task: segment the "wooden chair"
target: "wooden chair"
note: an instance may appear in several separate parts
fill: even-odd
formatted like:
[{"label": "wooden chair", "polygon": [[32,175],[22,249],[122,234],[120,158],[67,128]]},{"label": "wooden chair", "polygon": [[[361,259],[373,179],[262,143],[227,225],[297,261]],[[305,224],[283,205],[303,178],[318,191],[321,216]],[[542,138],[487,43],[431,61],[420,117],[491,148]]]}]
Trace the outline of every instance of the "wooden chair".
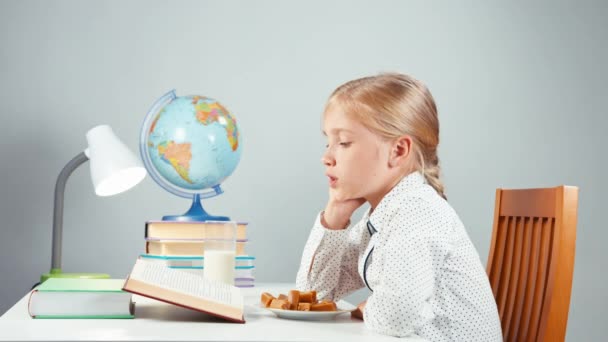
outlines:
[{"label": "wooden chair", "polygon": [[496,189],[496,196],[492,238],[487,267],[487,271],[500,315],[504,341],[564,341],[566,332],[574,264],[578,198],[578,187],[560,186],[553,188],[531,189]]}]

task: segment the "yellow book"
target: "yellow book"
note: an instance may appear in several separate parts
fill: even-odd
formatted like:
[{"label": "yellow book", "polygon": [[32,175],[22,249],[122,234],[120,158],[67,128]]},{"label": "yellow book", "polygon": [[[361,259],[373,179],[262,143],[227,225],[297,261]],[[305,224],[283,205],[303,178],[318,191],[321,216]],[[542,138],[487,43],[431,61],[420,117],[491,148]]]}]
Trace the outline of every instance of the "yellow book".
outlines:
[{"label": "yellow book", "polygon": [[[178,239],[172,240],[158,240],[148,239],[146,242],[146,253],[149,254],[169,256],[177,256],[181,255],[186,256],[194,256],[192,255],[200,256],[204,254],[204,240],[196,239],[198,240],[187,240],[183,239],[179,240]],[[246,255],[245,248],[246,241],[236,241],[236,255]]]},{"label": "yellow book", "polygon": [[[222,232],[223,226],[222,222],[215,221],[211,222],[199,221],[190,222],[172,221],[147,221],[145,227],[145,238],[164,239],[204,239],[215,238],[223,236]],[[245,240],[248,223],[238,222],[237,225],[237,240]]]}]

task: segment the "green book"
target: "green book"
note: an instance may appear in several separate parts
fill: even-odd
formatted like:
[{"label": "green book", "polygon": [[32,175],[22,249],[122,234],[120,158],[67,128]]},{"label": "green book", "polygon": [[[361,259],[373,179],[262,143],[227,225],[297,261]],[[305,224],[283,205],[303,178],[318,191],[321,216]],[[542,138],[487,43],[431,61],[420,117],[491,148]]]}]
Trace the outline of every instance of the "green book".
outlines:
[{"label": "green book", "polygon": [[50,278],[37,287],[31,292],[28,307],[29,315],[34,318],[60,318],[64,319],[71,318],[109,319],[124,318],[134,318],[134,305],[131,294],[122,290],[125,281],[121,279],[87,279],[65,278]]}]

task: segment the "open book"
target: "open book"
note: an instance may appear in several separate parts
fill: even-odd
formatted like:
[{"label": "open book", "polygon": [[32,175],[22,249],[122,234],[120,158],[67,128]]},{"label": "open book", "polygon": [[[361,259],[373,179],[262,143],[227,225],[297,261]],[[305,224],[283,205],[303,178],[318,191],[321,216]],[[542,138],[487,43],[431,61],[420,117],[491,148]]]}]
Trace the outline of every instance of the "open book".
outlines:
[{"label": "open book", "polygon": [[199,275],[184,272],[142,259],[138,258],[129,277],[124,283],[123,290],[168,303],[203,312],[235,322],[244,323],[244,298],[239,288],[216,281],[206,279]]}]

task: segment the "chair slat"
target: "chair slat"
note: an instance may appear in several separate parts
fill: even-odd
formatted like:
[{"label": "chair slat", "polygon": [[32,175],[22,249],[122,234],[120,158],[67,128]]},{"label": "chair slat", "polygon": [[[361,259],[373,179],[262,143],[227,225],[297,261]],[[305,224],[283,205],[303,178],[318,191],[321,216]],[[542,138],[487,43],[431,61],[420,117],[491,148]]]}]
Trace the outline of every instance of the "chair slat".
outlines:
[{"label": "chair slat", "polygon": [[532,232],[532,224],[533,218],[526,217],[521,220],[523,221],[521,227],[523,239],[523,244],[521,252],[521,259],[517,286],[517,290],[514,297],[515,304],[510,322],[509,328],[510,336],[513,341],[521,341],[521,334],[519,330],[525,297],[526,287],[528,283],[528,275],[530,263],[530,248]]},{"label": "chair slat", "polygon": [[551,233],[550,228],[552,219],[543,218],[541,222],[541,244],[536,279],[536,286],[532,308],[532,312],[530,326],[530,330],[529,341],[538,341],[539,327],[541,312],[544,296],[548,271],[548,262]]},{"label": "chair slat", "polygon": [[513,310],[516,298],[516,293],[519,282],[519,275],[520,271],[523,243],[523,218],[517,216],[514,221],[514,244],[513,253],[511,261],[512,267],[510,275],[509,287],[507,291],[506,302],[506,306],[504,318],[504,326],[503,333],[505,341],[510,341],[514,340],[510,328],[510,324],[512,320]]},{"label": "chair slat", "polygon": [[492,290],[496,299],[498,292],[498,288],[504,257],[506,241],[506,236],[508,221],[508,217],[500,217],[499,220],[497,230],[497,240],[495,246],[495,255],[492,262],[490,276],[490,281],[492,285]]},{"label": "chair slat", "polygon": [[[497,298],[499,313],[502,322],[504,322],[503,318],[505,314],[507,289],[508,290],[511,278],[510,276],[511,272],[513,252],[515,240],[515,229],[514,225],[515,221],[512,217],[509,217],[507,228],[506,237],[505,256],[503,259],[503,269],[500,277],[499,294]],[[503,326],[503,332],[506,327]]]},{"label": "chair slat", "polygon": [[544,322],[542,322],[543,318],[548,318],[547,315],[545,302],[547,301],[547,289],[549,285],[549,275],[551,272],[551,267],[557,266],[551,261],[552,249],[554,244],[555,224],[555,219],[548,219],[543,222],[544,224],[543,229],[543,233],[547,233],[546,239],[548,244],[547,248],[546,265],[546,272],[544,282],[544,291],[542,297],[540,313],[540,317],[538,325],[539,328],[536,337],[537,341],[543,341],[545,331],[541,328]]},{"label": "chair slat", "polygon": [[541,240],[542,219],[533,217],[531,227],[531,234],[530,253],[528,273],[528,282],[526,288],[522,314],[521,318],[520,341],[526,341],[528,340],[533,300],[536,287],[536,277],[538,268]]}]

